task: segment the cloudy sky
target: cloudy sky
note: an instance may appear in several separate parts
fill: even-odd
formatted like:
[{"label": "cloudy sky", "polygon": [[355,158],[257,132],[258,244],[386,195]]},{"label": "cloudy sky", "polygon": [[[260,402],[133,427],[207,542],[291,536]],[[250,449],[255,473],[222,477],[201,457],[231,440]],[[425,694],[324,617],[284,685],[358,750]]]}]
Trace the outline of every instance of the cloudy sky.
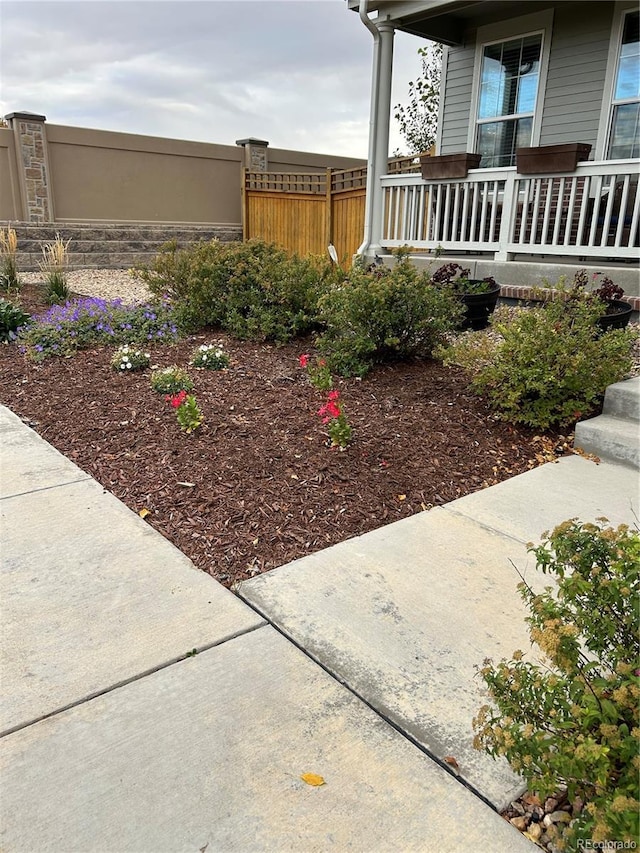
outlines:
[{"label": "cloudy sky", "polygon": [[[43,114],[53,123],[229,144],[248,136],[269,140],[271,147],[367,157],[372,38],[357,14],[348,10],[345,0],[0,0],[0,115],[23,110]],[[407,83],[419,73],[418,38],[396,33],[393,104],[407,100]],[[401,136],[393,129],[390,149],[403,148]]]}]

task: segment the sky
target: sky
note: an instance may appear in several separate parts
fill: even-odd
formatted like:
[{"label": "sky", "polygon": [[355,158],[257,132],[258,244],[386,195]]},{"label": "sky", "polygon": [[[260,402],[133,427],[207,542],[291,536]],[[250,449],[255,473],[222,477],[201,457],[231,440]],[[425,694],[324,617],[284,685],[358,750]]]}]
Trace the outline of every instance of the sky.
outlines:
[{"label": "sky", "polygon": [[[267,140],[271,147],[366,158],[367,152],[373,39],[356,12],[348,10],[346,0],[0,0],[0,115],[22,110],[44,115],[52,123],[233,145],[237,139],[252,137]],[[392,104],[408,101],[408,82],[420,74],[419,39],[401,33],[396,33]],[[390,151],[405,150],[402,138],[392,120]]]}]

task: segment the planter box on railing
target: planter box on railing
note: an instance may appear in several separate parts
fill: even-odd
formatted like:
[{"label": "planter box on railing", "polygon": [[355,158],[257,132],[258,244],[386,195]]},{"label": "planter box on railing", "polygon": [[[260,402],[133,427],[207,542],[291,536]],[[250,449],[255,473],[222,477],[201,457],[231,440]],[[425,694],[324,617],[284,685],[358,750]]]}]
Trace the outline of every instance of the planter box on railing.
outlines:
[{"label": "planter box on railing", "polygon": [[466,178],[468,170],[478,168],[481,158],[480,154],[464,152],[456,154],[435,156],[421,155],[420,159],[422,178],[426,180],[433,179]]},{"label": "planter box on railing", "polygon": [[587,160],[592,146],[584,143],[571,143],[565,144],[520,148],[516,149],[516,166],[519,174],[538,174],[571,172],[575,171],[578,162]]}]

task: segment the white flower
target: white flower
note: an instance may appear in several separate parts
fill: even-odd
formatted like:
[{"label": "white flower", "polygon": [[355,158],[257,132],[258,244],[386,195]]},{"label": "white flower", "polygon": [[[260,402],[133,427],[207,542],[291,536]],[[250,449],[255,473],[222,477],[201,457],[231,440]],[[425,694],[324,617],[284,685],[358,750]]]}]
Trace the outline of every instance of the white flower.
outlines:
[{"label": "white flower", "polygon": [[126,367],[127,369],[131,369],[132,368],[132,364],[131,362],[127,362]]}]

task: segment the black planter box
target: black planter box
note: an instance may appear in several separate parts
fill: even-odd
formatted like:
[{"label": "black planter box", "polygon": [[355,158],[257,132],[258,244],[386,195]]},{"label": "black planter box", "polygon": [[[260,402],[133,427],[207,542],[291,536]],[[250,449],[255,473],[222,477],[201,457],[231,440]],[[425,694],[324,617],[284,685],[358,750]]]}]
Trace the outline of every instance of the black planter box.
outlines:
[{"label": "black planter box", "polygon": [[433,179],[464,178],[470,169],[478,168],[481,158],[480,154],[465,152],[456,154],[435,156],[421,155],[420,159],[422,178],[426,180]]},{"label": "black planter box", "polygon": [[571,143],[567,144],[554,145],[516,149],[516,166],[519,174],[537,174],[569,172],[575,171],[578,162],[588,159],[592,145],[583,143]]}]

